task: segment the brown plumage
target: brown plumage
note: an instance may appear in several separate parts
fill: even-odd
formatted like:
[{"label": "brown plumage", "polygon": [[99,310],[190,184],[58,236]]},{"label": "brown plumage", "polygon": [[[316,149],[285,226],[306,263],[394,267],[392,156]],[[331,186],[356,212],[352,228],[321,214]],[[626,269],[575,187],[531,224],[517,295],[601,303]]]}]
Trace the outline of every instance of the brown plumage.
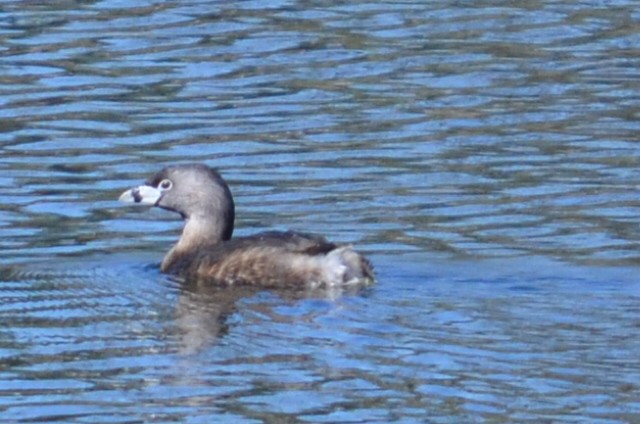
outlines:
[{"label": "brown plumage", "polygon": [[205,280],[212,283],[231,285],[239,284],[267,287],[306,287],[333,286],[356,283],[368,283],[373,281],[374,276],[369,262],[349,246],[334,244],[319,236],[294,232],[264,232],[252,236],[232,239],[235,211],[232,195],[224,179],[213,169],[201,164],[167,166],[143,185],[124,192],[120,197],[121,201],[153,205],[179,213],[186,222],[179,242],[167,253],[161,265],[161,271],[192,279]]}]

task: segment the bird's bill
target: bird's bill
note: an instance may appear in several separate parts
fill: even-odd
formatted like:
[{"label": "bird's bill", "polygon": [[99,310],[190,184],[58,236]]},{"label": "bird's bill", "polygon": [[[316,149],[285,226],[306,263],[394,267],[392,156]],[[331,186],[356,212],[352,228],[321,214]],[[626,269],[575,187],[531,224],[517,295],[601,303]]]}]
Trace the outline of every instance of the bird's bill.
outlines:
[{"label": "bird's bill", "polygon": [[119,201],[127,203],[136,203],[146,205],[156,205],[159,200],[161,196],[162,192],[156,188],[145,185],[135,187],[122,193],[119,198]]}]

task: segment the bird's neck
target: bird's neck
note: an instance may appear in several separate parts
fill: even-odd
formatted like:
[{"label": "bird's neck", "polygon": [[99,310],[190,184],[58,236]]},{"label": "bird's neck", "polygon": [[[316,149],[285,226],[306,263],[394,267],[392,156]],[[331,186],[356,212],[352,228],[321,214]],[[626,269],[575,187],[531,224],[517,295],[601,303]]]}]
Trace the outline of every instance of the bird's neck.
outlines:
[{"label": "bird's neck", "polygon": [[223,241],[225,237],[226,231],[225,223],[218,220],[206,217],[193,216],[186,219],[180,239],[167,254],[162,262],[161,269],[163,272],[170,271],[178,264],[183,265],[191,259],[196,257],[197,253],[208,246],[217,244]]}]

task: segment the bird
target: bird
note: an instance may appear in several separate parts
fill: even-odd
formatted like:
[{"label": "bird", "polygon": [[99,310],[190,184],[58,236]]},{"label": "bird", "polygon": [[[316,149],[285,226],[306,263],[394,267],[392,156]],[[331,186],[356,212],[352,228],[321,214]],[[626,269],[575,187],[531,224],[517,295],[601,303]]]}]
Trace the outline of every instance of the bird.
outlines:
[{"label": "bird", "polygon": [[219,172],[206,164],[192,163],[164,167],[143,184],[125,191],[118,198],[122,202],[153,206],[178,213],[185,222],[178,241],[165,256],[160,265],[160,271],[190,280],[228,286],[240,285],[244,286],[292,288],[313,288],[372,283],[375,279],[371,263],[350,245],[332,243],[322,236],[292,231],[269,231],[243,237],[232,238],[235,216],[235,204],[229,187]]}]

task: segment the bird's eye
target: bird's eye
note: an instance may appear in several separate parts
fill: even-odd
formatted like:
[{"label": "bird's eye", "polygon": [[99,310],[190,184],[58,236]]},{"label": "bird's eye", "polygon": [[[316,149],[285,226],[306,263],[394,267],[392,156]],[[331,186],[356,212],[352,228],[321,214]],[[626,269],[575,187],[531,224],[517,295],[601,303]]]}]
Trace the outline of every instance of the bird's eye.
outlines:
[{"label": "bird's eye", "polygon": [[160,189],[164,191],[169,190],[171,189],[173,185],[172,181],[168,179],[165,179],[161,181],[158,186]]}]

